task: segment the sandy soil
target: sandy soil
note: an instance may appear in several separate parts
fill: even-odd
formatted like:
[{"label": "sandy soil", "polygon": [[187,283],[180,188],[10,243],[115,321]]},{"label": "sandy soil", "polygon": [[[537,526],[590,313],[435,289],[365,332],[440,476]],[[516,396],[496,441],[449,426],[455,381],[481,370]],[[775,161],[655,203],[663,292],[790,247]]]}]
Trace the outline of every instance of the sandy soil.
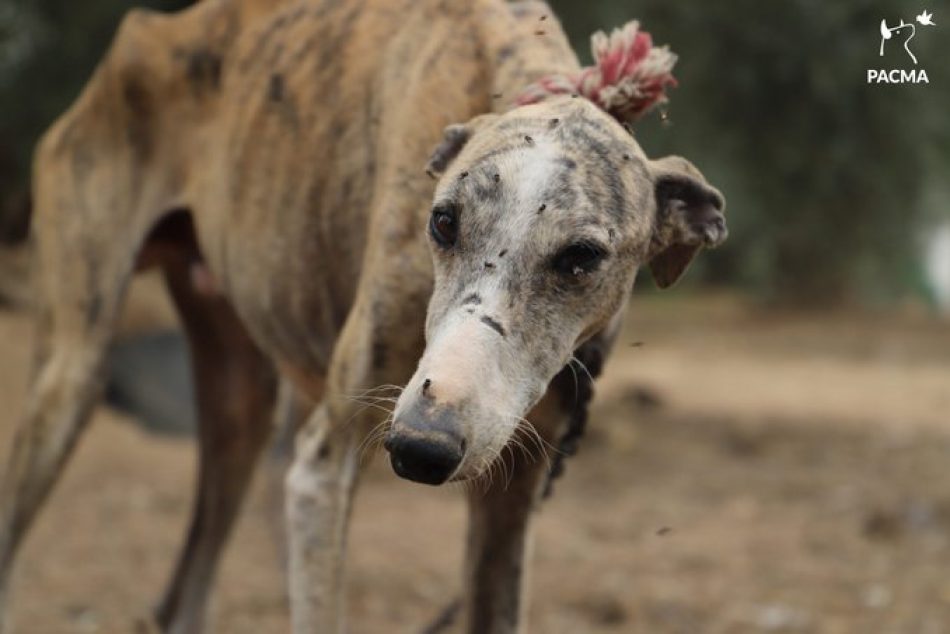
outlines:
[{"label": "sandy soil", "polygon": [[[625,333],[601,383],[588,437],[538,519],[531,597],[531,630],[542,633],[701,633],[786,632],[939,634],[950,630],[950,323],[919,315],[776,315],[729,297],[682,298],[651,296],[635,301]],[[191,441],[152,436],[119,414],[102,408],[21,554],[15,610],[22,632],[129,632],[155,599],[172,563],[189,510],[194,461]],[[380,461],[370,469],[358,500],[353,527],[349,606],[354,633],[417,632],[456,594],[465,514],[458,493],[399,482]],[[224,562],[214,608],[216,631],[237,634],[287,631],[287,618],[271,496],[262,473]],[[21,314],[0,311],[0,453],[6,455],[14,422],[21,409],[29,351],[29,325]]]}]

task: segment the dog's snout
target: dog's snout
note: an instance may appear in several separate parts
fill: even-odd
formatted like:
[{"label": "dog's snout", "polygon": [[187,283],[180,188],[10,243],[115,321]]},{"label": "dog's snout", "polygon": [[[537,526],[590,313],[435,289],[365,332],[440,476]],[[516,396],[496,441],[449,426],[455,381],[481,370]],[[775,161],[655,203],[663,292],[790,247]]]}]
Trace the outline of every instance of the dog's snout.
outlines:
[{"label": "dog's snout", "polygon": [[465,446],[464,440],[449,434],[438,433],[423,436],[390,434],[385,441],[385,447],[390,453],[392,467],[397,475],[412,481],[433,485],[438,485],[447,481],[456,470],[463,459]]}]

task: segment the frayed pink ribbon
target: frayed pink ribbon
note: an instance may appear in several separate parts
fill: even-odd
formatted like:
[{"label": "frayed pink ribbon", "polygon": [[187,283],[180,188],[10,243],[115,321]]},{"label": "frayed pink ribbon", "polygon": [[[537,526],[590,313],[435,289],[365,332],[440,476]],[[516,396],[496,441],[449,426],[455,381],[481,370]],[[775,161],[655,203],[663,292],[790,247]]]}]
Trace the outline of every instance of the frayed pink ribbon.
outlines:
[{"label": "frayed pink ribbon", "polygon": [[539,102],[552,95],[575,94],[585,97],[622,122],[636,120],[654,107],[667,101],[666,88],[678,85],[672,73],[677,57],[666,46],[654,48],[650,34],[639,29],[639,22],[632,21],[611,33],[609,37],[601,30],[592,36],[591,45],[595,64],[584,68],[575,76],[559,74],[544,77],[527,87],[514,102],[520,106]]}]

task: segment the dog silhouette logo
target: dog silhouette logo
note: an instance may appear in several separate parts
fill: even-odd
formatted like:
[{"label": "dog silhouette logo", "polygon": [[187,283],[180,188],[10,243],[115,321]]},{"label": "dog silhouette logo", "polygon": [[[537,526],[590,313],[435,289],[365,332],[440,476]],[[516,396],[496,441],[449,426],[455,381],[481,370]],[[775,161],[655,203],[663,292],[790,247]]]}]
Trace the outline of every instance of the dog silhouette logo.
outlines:
[{"label": "dog silhouette logo", "polygon": [[[888,27],[886,19],[882,19],[880,26],[881,41],[879,55],[883,58],[885,42],[893,38],[895,34],[901,31],[907,35],[903,42],[903,46],[909,56],[915,65],[918,65],[918,60],[911,50],[909,44],[916,34],[916,27],[913,22],[905,23],[902,18],[899,24],[893,27]],[[915,18],[920,25],[927,26],[936,26],[932,19],[934,14],[925,10]]]}]

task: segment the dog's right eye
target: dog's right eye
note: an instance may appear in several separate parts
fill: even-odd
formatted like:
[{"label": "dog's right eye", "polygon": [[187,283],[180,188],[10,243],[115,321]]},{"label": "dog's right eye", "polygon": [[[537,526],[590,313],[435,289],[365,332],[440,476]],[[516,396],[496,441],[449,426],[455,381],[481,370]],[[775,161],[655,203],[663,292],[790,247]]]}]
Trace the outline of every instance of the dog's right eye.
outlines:
[{"label": "dog's right eye", "polygon": [[435,242],[441,247],[446,248],[452,247],[456,244],[458,237],[458,221],[457,210],[452,206],[437,206],[433,211],[430,218],[429,228],[430,234]]}]

